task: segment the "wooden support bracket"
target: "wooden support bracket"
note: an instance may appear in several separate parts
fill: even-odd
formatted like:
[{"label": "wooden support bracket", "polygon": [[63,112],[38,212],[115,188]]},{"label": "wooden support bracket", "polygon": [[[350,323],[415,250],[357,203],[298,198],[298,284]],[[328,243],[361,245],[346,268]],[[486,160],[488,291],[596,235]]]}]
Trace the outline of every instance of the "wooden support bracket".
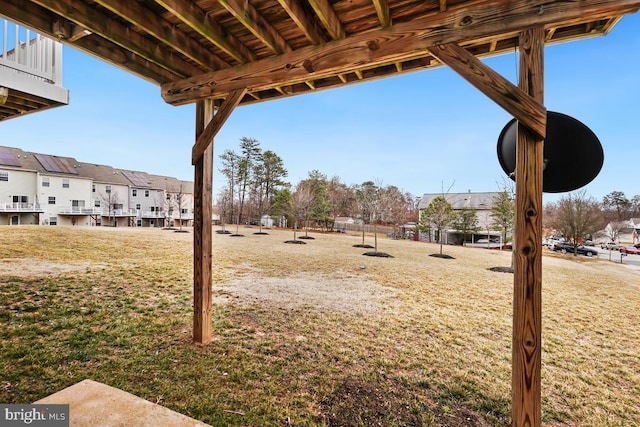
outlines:
[{"label": "wooden support bracket", "polygon": [[195,165],[200,159],[207,148],[211,143],[214,137],[221,128],[237,105],[238,105],[247,91],[245,87],[244,89],[236,90],[230,93],[225,99],[223,103],[201,133],[200,133],[192,150],[192,164]]},{"label": "wooden support bracket", "polygon": [[463,48],[455,44],[444,44],[428,49],[432,55],[455,71],[499,105],[543,139],[545,138],[546,128],[546,108],[521,88],[514,85]]}]

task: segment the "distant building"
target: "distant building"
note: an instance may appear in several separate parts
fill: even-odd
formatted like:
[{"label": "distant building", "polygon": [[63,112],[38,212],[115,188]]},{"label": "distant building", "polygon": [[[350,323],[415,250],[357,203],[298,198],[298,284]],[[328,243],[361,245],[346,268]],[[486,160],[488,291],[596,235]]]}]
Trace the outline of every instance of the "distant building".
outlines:
[{"label": "distant building", "polygon": [[193,183],[174,178],[115,168],[111,166],[79,162],[73,158],[24,151],[18,148],[0,146],[0,225],[37,224],[41,225],[114,226],[139,226],[148,227],[191,226],[193,221]]},{"label": "distant building", "polygon": [[[483,243],[499,245],[501,237],[500,231],[494,230],[491,227],[493,220],[491,216],[491,211],[494,206],[494,201],[500,192],[483,192],[473,193],[470,191],[466,193],[452,193],[444,194],[438,193],[424,194],[418,203],[419,217],[423,214],[422,213],[436,197],[443,196],[451,205],[454,211],[459,211],[465,208],[472,209],[477,213],[479,231],[466,236],[467,242],[474,244],[479,240]],[[461,232],[452,228],[446,230],[443,242],[449,244],[463,244],[463,236]],[[435,230],[428,232],[420,232],[420,240],[436,241]]]}]

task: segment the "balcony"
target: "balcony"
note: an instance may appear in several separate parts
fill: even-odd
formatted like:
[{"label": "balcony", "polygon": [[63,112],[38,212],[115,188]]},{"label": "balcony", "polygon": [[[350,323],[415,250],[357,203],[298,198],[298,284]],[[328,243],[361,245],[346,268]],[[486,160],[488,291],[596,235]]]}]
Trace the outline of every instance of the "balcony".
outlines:
[{"label": "balcony", "polygon": [[58,208],[58,214],[65,216],[90,216],[112,217],[112,218],[119,217],[137,217],[136,209],[112,209],[110,212],[107,208],[91,207],[86,207],[66,206]]},{"label": "balcony", "polygon": [[69,91],[62,87],[62,44],[52,39],[43,36],[0,17],[0,121],[18,117],[22,115],[68,104],[69,100]]},{"label": "balcony", "polygon": [[0,212],[11,213],[44,213],[44,209],[40,205],[39,203],[8,203],[4,204],[0,204]]},{"label": "balcony", "polygon": [[141,218],[146,219],[166,218],[167,216],[167,212],[161,211],[143,211],[141,214]]}]

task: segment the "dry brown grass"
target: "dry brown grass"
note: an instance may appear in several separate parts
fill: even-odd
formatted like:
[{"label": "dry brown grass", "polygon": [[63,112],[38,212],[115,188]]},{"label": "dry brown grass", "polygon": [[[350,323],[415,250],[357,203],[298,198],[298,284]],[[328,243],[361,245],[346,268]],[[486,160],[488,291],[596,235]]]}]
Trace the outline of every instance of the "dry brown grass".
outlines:
[{"label": "dry brown grass", "polygon": [[[244,238],[214,234],[214,343],[202,349],[191,345],[191,234],[145,229],[78,229],[55,227],[4,227],[0,232],[0,267],[2,344],[0,402],[14,403],[30,402],[87,377],[111,384],[214,425],[507,425],[510,414],[511,331],[513,275],[487,270],[510,264],[510,253],[447,246],[444,251],[455,259],[429,257],[440,250],[437,245],[381,238],[378,247],[395,258],[365,257],[362,249],[351,246],[361,242],[361,236],[316,234],[304,245],[283,244],[293,232],[270,230],[268,235],[253,235],[257,229],[240,229]],[[608,261],[545,254],[543,261],[543,420],[545,426],[637,426],[640,419],[639,321],[640,272]]]}]

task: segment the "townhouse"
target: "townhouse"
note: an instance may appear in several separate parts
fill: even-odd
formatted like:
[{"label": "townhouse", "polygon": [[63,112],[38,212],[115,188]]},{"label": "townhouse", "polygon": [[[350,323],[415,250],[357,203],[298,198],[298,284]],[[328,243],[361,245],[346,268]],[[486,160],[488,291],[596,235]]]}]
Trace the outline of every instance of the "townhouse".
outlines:
[{"label": "townhouse", "polygon": [[24,151],[18,148],[0,146],[0,225],[36,224],[41,225],[153,227],[191,226],[193,219],[193,183],[170,177],[148,174],[144,172],[119,169],[111,166],[79,162],[73,158]]}]

